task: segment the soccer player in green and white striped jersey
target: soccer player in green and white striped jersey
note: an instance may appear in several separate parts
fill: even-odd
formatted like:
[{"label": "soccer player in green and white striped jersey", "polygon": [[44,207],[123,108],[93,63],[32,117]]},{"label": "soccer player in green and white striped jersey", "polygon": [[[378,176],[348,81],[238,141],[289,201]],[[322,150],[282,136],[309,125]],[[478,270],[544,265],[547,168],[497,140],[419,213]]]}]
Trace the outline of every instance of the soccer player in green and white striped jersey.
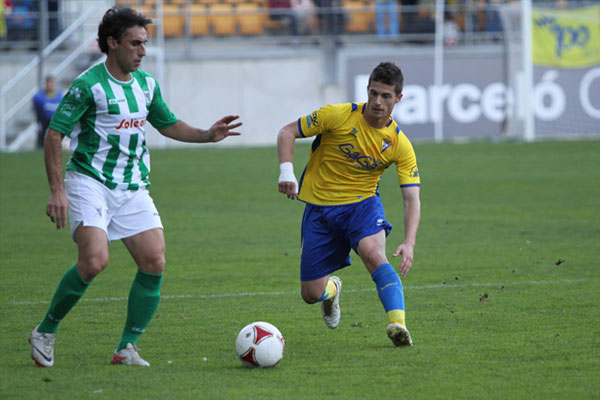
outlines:
[{"label": "soccer player in green and white striped jersey", "polygon": [[[158,83],[153,76],[139,69],[142,59],[146,54],[147,26],[152,21],[128,8],[114,8],[106,12],[98,29],[98,41],[101,51],[107,54],[106,61],[90,68],[75,80],[59,106],[49,126],[44,147],[46,169],[51,192],[46,212],[58,229],[66,227],[68,209],[72,237],[78,248],[78,262],[65,273],[57,288],[45,317],[29,336],[33,359],[39,366],[50,367],[54,362],[54,342],[59,323],[79,300],[92,280],[107,266],[110,241],[122,240],[137,264],[138,269],[129,294],[126,323],[111,362],[115,364],[150,366],[138,353],[137,341],[148,325],[158,307],[162,277],[165,266],[165,243],[160,216],[148,192],[150,166],[149,153],[145,139],[145,125],[150,122],[162,135],[184,142],[216,142],[241,133],[234,131],[241,125],[236,114],[223,117],[206,130],[193,127],[180,120],[169,110],[162,97]],[[65,135],[70,137],[71,154],[63,181],[61,141]]]}]

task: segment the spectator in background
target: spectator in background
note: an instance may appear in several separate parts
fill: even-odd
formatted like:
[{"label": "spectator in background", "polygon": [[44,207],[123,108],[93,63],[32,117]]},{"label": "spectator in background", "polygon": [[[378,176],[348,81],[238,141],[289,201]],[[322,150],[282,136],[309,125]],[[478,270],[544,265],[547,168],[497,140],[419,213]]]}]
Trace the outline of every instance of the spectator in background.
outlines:
[{"label": "spectator in background", "polygon": [[284,23],[288,25],[290,33],[294,36],[298,34],[298,23],[297,18],[295,14],[292,10],[292,0],[268,0],[268,5],[270,12],[269,16],[271,20],[278,21]]},{"label": "spectator in background", "polygon": [[406,15],[404,24],[406,33],[423,35],[430,34],[430,36],[422,36],[416,37],[410,41],[417,43],[422,43],[424,44],[433,41],[433,35],[435,31],[435,24],[433,4],[431,0],[418,0],[416,7],[416,11],[414,11],[410,14]]},{"label": "spectator in background", "polygon": [[52,76],[47,76],[45,79],[45,86],[33,97],[33,106],[36,116],[38,127],[37,148],[43,148],[45,135],[51,120],[55,112],[63,97],[62,92],[58,91],[56,87],[56,79]]},{"label": "spectator in background", "polygon": [[33,1],[27,0],[15,0],[6,3],[6,18],[7,38],[9,41],[30,40],[36,40],[37,20],[37,16]]},{"label": "spectator in background", "polygon": [[322,32],[327,35],[333,35],[333,36],[341,34],[343,30],[343,14],[341,0],[315,0],[315,4],[319,9],[319,18],[321,22]]},{"label": "spectator in background", "polygon": [[315,14],[315,3],[311,0],[291,0],[291,7],[295,15],[297,20],[298,28],[300,34],[313,35],[317,35],[319,32],[318,21]]},{"label": "spectator in background", "polygon": [[479,0],[479,4],[484,10],[483,17],[483,21],[481,21],[480,26],[481,31],[497,33],[502,31],[502,24],[500,19],[500,15],[497,7],[499,3],[500,4],[504,3],[504,1],[496,0]]},{"label": "spectator in background", "polygon": [[449,12],[445,12],[444,16],[443,33],[444,44],[449,47],[456,46],[458,42],[460,34],[460,29],[454,18],[453,14]]},{"label": "spectator in background", "polygon": [[391,38],[397,38],[399,33],[398,8],[396,1],[382,0],[376,0],[375,4],[376,20],[376,28],[377,34],[380,39]]},{"label": "spectator in background", "polygon": [[59,25],[59,0],[48,0],[47,3],[48,16],[49,40],[51,41],[57,38],[60,32]]}]

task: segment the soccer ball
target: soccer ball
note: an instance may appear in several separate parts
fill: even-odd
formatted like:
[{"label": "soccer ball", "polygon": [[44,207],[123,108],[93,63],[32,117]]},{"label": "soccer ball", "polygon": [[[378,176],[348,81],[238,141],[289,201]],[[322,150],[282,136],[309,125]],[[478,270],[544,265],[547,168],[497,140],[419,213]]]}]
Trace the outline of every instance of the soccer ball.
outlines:
[{"label": "soccer ball", "polygon": [[240,359],[245,366],[251,368],[259,367],[264,368],[276,366],[283,357],[285,342],[281,332],[273,325],[266,322],[260,321],[249,324],[242,329],[239,333],[236,340],[236,351]]}]

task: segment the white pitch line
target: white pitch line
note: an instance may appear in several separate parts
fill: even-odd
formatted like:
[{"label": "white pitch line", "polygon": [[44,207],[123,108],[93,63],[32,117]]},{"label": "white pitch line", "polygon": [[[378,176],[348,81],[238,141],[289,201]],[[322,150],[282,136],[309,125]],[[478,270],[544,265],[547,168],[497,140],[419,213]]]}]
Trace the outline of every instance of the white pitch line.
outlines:
[{"label": "white pitch line", "polygon": [[[444,284],[412,286],[413,285],[405,285],[403,290],[420,290],[453,289],[487,287],[503,287],[529,285],[543,285],[570,284],[591,281],[588,279],[584,279],[566,280],[544,280],[530,281],[508,282],[482,283],[472,283],[462,284],[450,283]],[[272,292],[251,292],[229,293],[203,294],[171,295],[165,295],[161,296],[161,300],[177,299],[210,299],[232,297],[243,297],[270,296],[300,294],[296,291],[274,291]],[[101,302],[126,301],[129,297],[100,297],[98,298],[84,298],[79,301],[83,302]],[[9,305],[33,305],[48,304],[51,302],[46,300],[44,301],[10,301],[5,304]],[[375,291],[375,288],[367,288],[365,289],[345,289],[343,293],[358,293],[362,292]]]}]

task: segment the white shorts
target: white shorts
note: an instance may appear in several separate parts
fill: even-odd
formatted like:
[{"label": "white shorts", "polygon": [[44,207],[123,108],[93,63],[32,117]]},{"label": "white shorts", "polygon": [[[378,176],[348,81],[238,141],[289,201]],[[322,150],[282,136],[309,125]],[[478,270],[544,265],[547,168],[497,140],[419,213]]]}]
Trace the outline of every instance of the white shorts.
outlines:
[{"label": "white shorts", "polygon": [[105,231],[109,242],[132,236],[151,229],[163,227],[158,211],[146,188],[134,191],[126,190],[111,190],[100,182],[84,174],[68,170],[65,175],[65,190],[69,205],[70,232],[72,239],[76,229],[79,225],[97,227]]}]

